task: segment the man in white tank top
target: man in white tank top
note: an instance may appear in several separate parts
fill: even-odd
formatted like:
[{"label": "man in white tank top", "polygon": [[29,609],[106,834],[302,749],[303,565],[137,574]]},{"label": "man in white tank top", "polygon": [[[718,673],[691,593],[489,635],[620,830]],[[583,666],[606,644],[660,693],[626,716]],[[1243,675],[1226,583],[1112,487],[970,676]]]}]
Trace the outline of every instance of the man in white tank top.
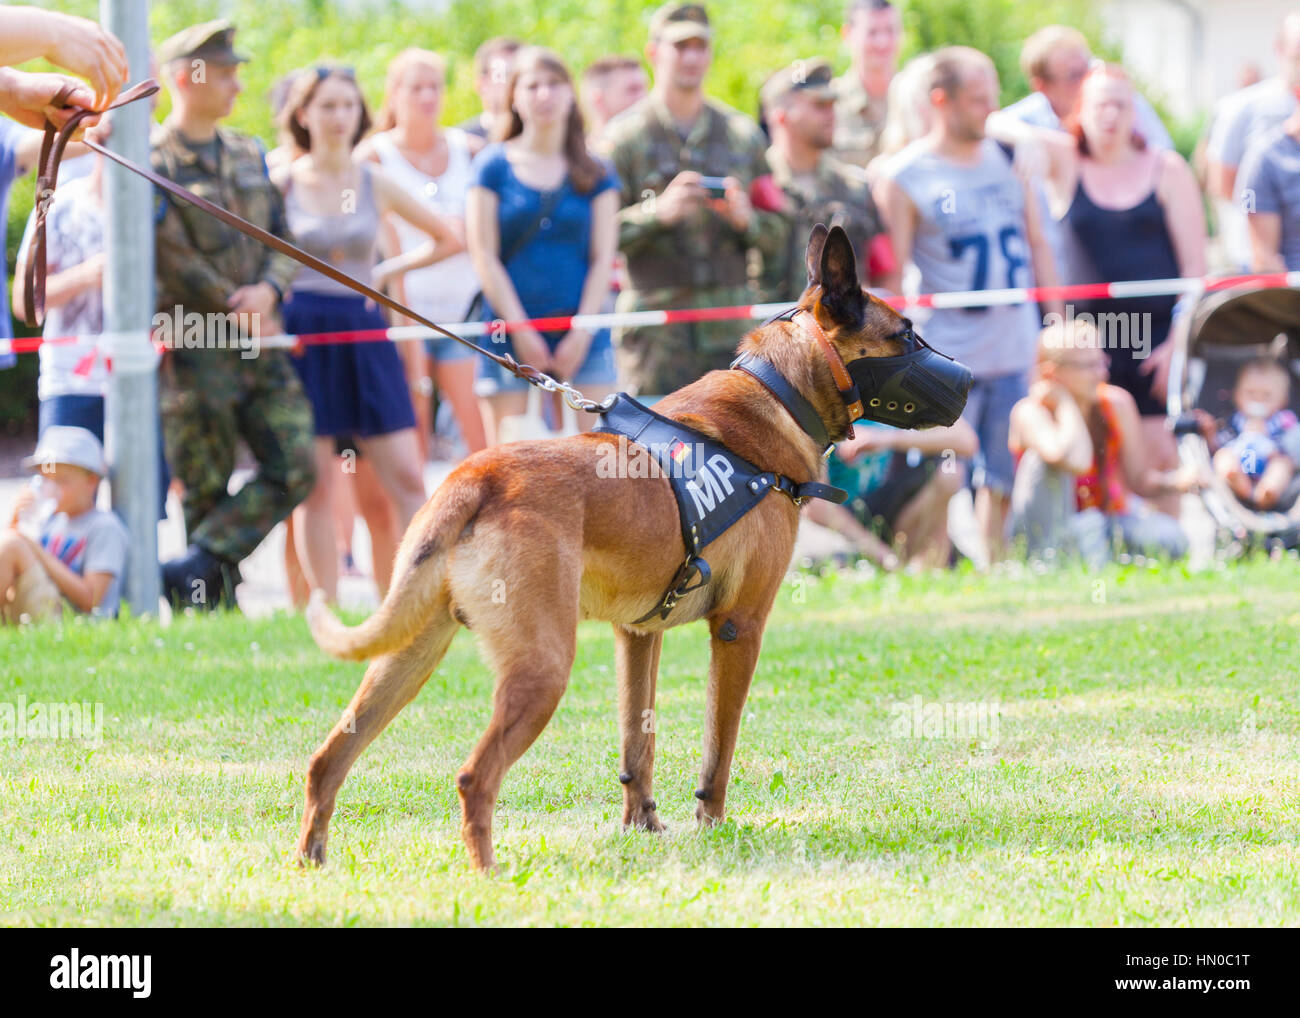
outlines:
[{"label": "man in white tank top", "polygon": [[[934,114],[930,133],[889,160],[883,169],[876,199],[888,219],[895,254],[901,261],[912,260],[920,272],[922,293],[1057,285],[1057,276],[1050,249],[1040,230],[1039,209],[999,146],[984,134],[984,120],[997,108],[998,80],[990,58],[968,47],[950,47],[935,52],[929,92]],[[922,331],[928,342],[971,367],[976,379],[963,416],[978,433],[980,448],[974,462],[975,506],[991,562],[1001,551],[1015,468],[1007,443],[1011,407],[1024,396],[1041,323],[1037,306],[1031,303],[984,308],[935,310]]]}]

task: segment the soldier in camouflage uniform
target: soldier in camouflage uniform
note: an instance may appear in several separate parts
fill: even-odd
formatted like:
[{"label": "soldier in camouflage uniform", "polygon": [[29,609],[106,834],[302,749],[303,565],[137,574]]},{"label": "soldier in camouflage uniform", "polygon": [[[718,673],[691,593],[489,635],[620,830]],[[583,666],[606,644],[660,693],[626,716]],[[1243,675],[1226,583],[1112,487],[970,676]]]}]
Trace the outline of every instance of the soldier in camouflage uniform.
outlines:
[{"label": "soldier in camouflage uniform", "polygon": [[[703,5],[668,3],[653,15],[648,51],[656,74],[652,93],[608,123],[603,140],[621,180],[620,249],[626,258],[630,287],[620,294],[617,310],[749,305],[756,299],[747,274],[750,253],[770,251],[783,233],[780,214],[755,205],[750,196],[774,192],[764,154],[765,140],[751,119],[703,95],[702,83],[712,57],[709,20]],[[728,367],[741,336],[752,323],[726,320],[647,327],[621,327],[614,336],[621,382],[633,393],[661,395],[691,382],[709,370]],[[730,178],[724,196],[713,195],[699,183],[699,176]]]},{"label": "soldier in camouflage uniform", "polygon": [[899,273],[890,252],[888,236],[861,169],[833,158],[829,153],[835,125],[831,67],[824,59],[800,60],[772,74],[761,90],[762,109],[772,135],[772,145],[766,153],[773,177],[782,190],[789,216],[781,245],[763,261],[757,287],[763,302],[795,302],[807,284],[804,251],[814,224],[839,225],[846,230],[858,256],[858,266],[864,284],[896,291],[900,286]]},{"label": "soldier in camouflage uniform", "polygon": [[887,0],[856,0],[850,6],[842,34],[851,54],[851,65],[845,74],[833,81],[836,121],[834,146],[838,158],[864,169],[879,153],[888,110],[888,87],[895,73],[902,36],[902,25],[900,12]]},{"label": "soldier in camouflage uniform", "polygon": [[[247,332],[273,335],[279,301],[296,274],[298,264],[192,206],[159,190],[156,198],[157,304],[163,316],[204,314],[204,349],[182,348],[185,319],[170,322],[177,346],[168,353],[162,372],[161,406],[169,464],[185,485],[184,514],[190,545],[186,555],[163,566],[164,589],[169,599],[212,607],[223,601],[233,608],[239,563],[309,493],[314,482],[312,411],[285,351],[253,348]],[[238,96],[237,64],[245,59],[233,51],[234,29],[223,20],[189,28],[163,42],[157,55],[173,98],[173,112],[155,131],[151,161],[155,171],[257,225],[289,240],[281,195],[268,179],[262,145],[257,140],[218,127]],[[234,496],[228,494],[237,438],[243,438],[257,462],[257,473]],[[252,325],[242,332],[233,327],[233,312]]]}]

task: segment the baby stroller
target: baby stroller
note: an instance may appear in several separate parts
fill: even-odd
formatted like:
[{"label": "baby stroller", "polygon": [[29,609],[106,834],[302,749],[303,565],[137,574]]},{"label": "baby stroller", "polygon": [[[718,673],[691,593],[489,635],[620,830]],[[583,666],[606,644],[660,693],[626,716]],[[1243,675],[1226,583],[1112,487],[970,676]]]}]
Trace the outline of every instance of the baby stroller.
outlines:
[{"label": "baby stroller", "polygon": [[1215,524],[1243,546],[1282,546],[1294,549],[1300,542],[1300,471],[1272,511],[1262,511],[1243,504],[1212,469],[1210,449],[1200,430],[1194,411],[1203,410],[1214,419],[1218,431],[1226,427],[1234,412],[1233,391],[1239,368],[1251,359],[1269,355],[1284,362],[1291,376],[1290,409],[1300,414],[1300,290],[1284,288],[1259,289],[1246,286],[1203,294],[1188,316],[1184,342],[1171,363],[1168,404],[1178,442],[1180,460],[1200,466],[1208,482],[1201,492],[1202,501]]}]

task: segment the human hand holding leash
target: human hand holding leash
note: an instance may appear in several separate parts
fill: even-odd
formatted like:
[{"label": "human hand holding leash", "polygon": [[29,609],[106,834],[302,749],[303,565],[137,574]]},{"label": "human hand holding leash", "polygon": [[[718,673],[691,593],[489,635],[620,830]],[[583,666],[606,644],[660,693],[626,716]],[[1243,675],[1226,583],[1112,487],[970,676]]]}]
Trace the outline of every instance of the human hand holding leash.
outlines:
[{"label": "human hand holding leash", "polygon": [[[95,22],[85,18],[37,8],[16,6],[0,9],[0,65],[18,64],[41,56],[51,63],[89,81],[94,93],[86,103],[73,99],[73,103],[100,110],[113,102],[128,77],[128,62],[123,45],[114,35]],[[43,121],[28,126],[43,127]]]},{"label": "human hand holding leash", "polygon": [[[48,121],[60,129],[78,111],[99,109],[96,95],[85,84],[71,77],[54,73],[28,73],[5,67],[0,69],[0,111],[22,125],[42,130]],[[86,128],[98,122],[98,117],[88,117],[78,128],[70,140],[78,140]]]}]

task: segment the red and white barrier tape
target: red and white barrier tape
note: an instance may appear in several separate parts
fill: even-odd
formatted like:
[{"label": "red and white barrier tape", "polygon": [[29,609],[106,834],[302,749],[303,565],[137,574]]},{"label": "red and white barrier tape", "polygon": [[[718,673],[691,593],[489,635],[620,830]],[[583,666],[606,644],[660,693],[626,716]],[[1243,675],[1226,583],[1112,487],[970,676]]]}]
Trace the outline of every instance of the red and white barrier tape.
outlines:
[{"label": "red and white barrier tape", "polygon": [[[937,293],[910,296],[900,295],[883,298],[894,308],[948,309],[1012,305],[1034,301],[1177,296],[1201,292],[1210,292],[1247,285],[1257,288],[1300,288],[1300,271],[1198,278],[1179,278],[1041,287]],[[485,335],[495,329],[509,332],[528,324],[539,331],[562,331],[574,327],[593,329],[617,326],[652,326],[711,320],[762,320],[789,307],[789,302],[722,307],[674,309],[551,317],[520,321],[448,323],[444,327],[467,338]],[[415,326],[380,329],[262,337],[257,346],[267,349],[291,349],[299,346],[389,340],[401,342],[439,337],[428,328]],[[0,341],[0,355],[30,353],[45,345],[80,344],[106,346],[104,335],[94,336],[31,337]]]}]

